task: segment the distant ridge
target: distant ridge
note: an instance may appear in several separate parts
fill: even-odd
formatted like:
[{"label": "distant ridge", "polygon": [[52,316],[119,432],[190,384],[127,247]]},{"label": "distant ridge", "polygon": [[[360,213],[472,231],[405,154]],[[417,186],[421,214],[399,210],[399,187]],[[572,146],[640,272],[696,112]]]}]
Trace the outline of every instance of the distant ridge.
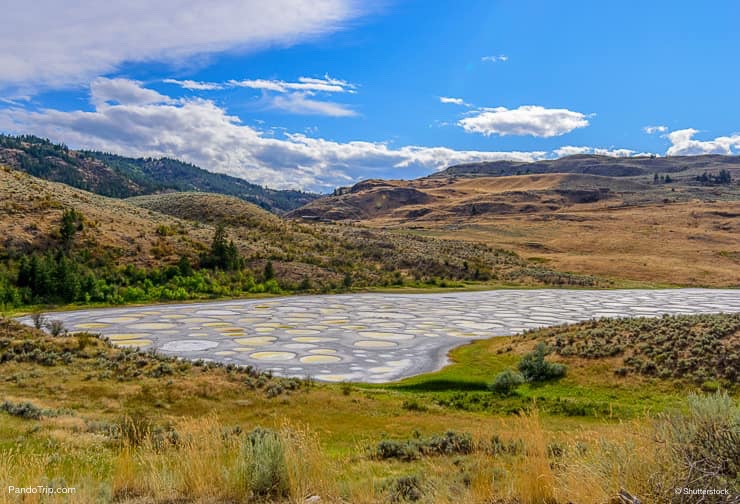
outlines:
[{"label": "distant ridge", "polygon": [[272,190],[229,175],[213,173],[191,164],[168,158],[134,158],[93,151],[75,151],[62,144],[55,144],[48,140],[29,135],[17,136],[0,135],[0,163],[50,181],[61,182],[71,186],[105,196],[121,198],[167,192],[197,191],[234,196],[276,213],[283,213],[304,205],[315,199],[318,195],[291,190]]},{"label": "distant ridge", "polygon": [[530,174],[565,173],[575,173],[615,177],[632,177],[650,175],[657,173],[699,172],[733,168],[740,169],[740,156],[711,155],[655,157],[649,156],[627,157],[617,157],[597,155],[573,155],[551,160],[545,160],[530,162],[501,161],[470,163],[455,165],[426,177],[433,178],[456,176],[506,176]]}]

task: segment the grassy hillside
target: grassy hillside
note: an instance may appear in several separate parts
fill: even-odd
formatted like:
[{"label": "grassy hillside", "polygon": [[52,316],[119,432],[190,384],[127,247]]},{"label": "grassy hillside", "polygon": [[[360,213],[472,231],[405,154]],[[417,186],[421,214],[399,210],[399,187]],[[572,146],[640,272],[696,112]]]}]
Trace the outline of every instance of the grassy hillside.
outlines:
[{"label": "grassy hillside", "polygon": [[222,223],[231,226],[245,227],[266,224],[277,226],[280,221],[278,217],[258,206],[232,197],[210,193],[180,192],[148,196],[143,196],[128,198],[127,202],[141,208],[187,220],[205,223],[216,224]]},{"label": "grassy hillside", "polygon": [[[0,228],[3,238],[0,254],[0,303],[8,307],[39,303],[99,302],[106,303],[139,302],[289,292],[328,292],[358,288],[407,286],[433,288],[473,285],[551,285],[606,286],[610,284],[595,277],[558,272],[527,261],[508,251],[483,245],[340,225],[286,221],[242,200],[228,196],[197,193],[168,194],[123,200],[106,198],[5,168],[0,170]],[[223,225],[218,245],[215,240],[219,226]]]},{"label": "grassy hillside", "polygon": [[[565,379],[520,385],[509,396],[485,390],[460,389],[461,382],[490,384],[497,372],[517,365],[536,341],[552,339],[552,332],[532,332],[523,337],[482,340],[453,351],[453,365],[441,371],[386,386],[362,386],[273,378],[251,369],[181,361],[113,347],[89,334],[54,337],[9,321],[0,322],[0,361],[5,379],[0,382],[0,485],[75,486],[74,502],[299,502],[316,495],[324,502],[423,502],[518,503],[615,502],[621,488],[647,502],[675,502],[674,487],[726,488],[737,496],[740,424],[737,399],[721,394],[684,398],[696,388],[690,380],[652,376],[614,376],[609,358],[546,357],[568,365]],[[658,319],[640,335],[640,341],[659,341],[681,318]],[[600,321],[583,331],[582,325],[558,328],[559,333],[580,335],[585,344],[600,337],[594,332],[605,324],[631,323]],[[705,315],[691,319],[699,334],[716,339]],[[737,325],[737,317],[713,316],[710,323]],[[728,341],[727,352],[737,351],[737,329]],[[15,502],[15,496],[2,492],[0,502]],[[705,502],[728,502],[714,497]]]},{"label": "grassy hillside", "polygon": [[706,171],[715,172],[724,169],[735,172],[735,179],[740,168],[740,160],[735,156],[714,155],[657,157],[653,156],[619,157],[583,154],[570,156],[552,160],[544,160],[533,162],[516,162],[506,161],[484,162],[456,165],[432,175],[432,177],[467,176],[503,176],[548,173],[579,173],[615,177],[632,177],[643,176],[652,178],[656,173],[693,177]]},{"label": "grassy hillside", "polygon": [[431,177],[409,181],[366,181],[319,199],[288,214],[291,218],[353,222],[375,228],[406,230],[422,235],[490,244],[516,251],[519,255],[553,268],[620,279],[661,284],[700,286],[740,286],[740,251],[736,237],[740,232],[740,186],[736,181],[728,184],[704,184],[693,177],[674,174],[670,182],[653,176],[617,177],[562,173],[512,176],[479,176]]},{"label": "grassy hillside", "polygon": [[98,152],[69,150],[65,145],[55,144],[47,140],[28,135],[17,137],[0,135],[0,164],[4,164],[41,178],[62,183],[101,195],[113,197],[125,197],[171,191],[193,191],[212,192],[234,196],[279,213],[299,207],[311,201],[316,195],[295,191],[279,191],[266,188],[235,177],[210,172],[188,163],[171,159],[133,158]]}]

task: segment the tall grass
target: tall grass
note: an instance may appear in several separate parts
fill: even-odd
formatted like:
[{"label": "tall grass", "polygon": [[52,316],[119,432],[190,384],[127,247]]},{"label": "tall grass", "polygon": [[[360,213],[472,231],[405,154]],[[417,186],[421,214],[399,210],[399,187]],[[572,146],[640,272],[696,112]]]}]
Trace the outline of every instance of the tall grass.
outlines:
[{"label": "tall grass", "polygon": [[[227,427],[214,415],[176,421],[164,431],[144,419],[121,420],[111,439],[88,449],[75,444],[76,438],[57,434],[40,442],[19,442],[18,447],[0,450],[0,485],[31,486],[59,480],[79,488],[73,502],[268,502],[301,503],[316,495],[325,503],[339,502],[368,503],[398,501],[522,504],[613,503],[622,488],[646,502],[693,502],[675,493],[675,488],[726,488],[737,493],[740,456],[740,417],[737,402],[725,394],[690,396],[685,410],[629,423],[592,423],[571,430],[540,416],[536,407],[515,418],[483,420],[473,435],[460,434],[459,438],[469,440],[465,450],[421,450],[415,458],[379,458],[360,445],[346,453],[326,450],[314,429],[286,421],[274,430],[258,428],[246,433],[237,427]],[[58,418],[40,420],[47,427],[66,428]],[[448,438],[437,436],[418,436],[412,439],[419,443]],[[14,498],[2,492],[0,502],[14,502]],[[23,502],[42,502],[41,496],[31,497]],[[705,498],[703,502],[733,502],[728,500]],[[11,422],[29,422],[12,416]]]}]

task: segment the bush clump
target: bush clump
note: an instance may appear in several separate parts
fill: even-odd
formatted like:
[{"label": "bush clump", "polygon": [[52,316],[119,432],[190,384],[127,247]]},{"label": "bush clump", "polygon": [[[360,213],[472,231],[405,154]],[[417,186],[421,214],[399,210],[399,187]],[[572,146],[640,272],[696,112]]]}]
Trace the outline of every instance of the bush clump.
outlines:
[{"label": "bush clump", "polygon": [[4,411],[10,415],[26,419],[39,420],[44,414],[44,410],[29,402],[24,402],[16,403],[5,400],[0,405],[0,411]]},{"label": "bush clump", "polygon": [[526,354],[522,358],[519,364],[519,370],[526,381],[531,382],[546,381],[563,377],[566,373],[566,368],[565,364],[547,362],[544,358],[552,352],[544,342],[539,342],[534,351]]},{"label": "bush clump", "polygon": [[688,380],[710,392],[717,388],[712,382],[727,388],[738,382],[740,378],[740,338],[736,337],[740,329],[740,313],[725,314],[678,315],[649,318],[601,318],[570,325],[563,325],[525,333],[524,338],[536,338],[544,342],[560,356],[596,359],[620,357],[622,362],[616,365],[615,375],[622,377],[632,373],[662,378]]},{"label": "bush clump", "polygon": [[[675,479],[670,485],[679,488],[689,487],[702,488],[731,488],[738,483],[740,472],[740,407],[725,391],[707,395],[690,395],[688,400],[689,406],[688,412],[663,415],[656,427],[657,439],[667,447],[665,454],[670,460],[663,470]],[[723,500],[709,500],[705,502],[726,502]]]},{"label": "bush clump", "polygon": [[453,431],[447,431],[442,435],[406,440],[394,440],[386,439],[379,442],[372,454],[374,458],[383,460],[388,459],[396,459],[404,461],[415,460],[423,456],[469,454],[475,449],[472,437],[469,433],[460,433]]},{"label": "bush clump", "polygon": [[281,501],[289,496],[289,473],[283,444],[278,434],[271,430],[258,427],[248,434],[242,447],[242,456],[244,468],[244,476],[247,486],[255,496],[261,499]]},{"label": "bush clump", "polygon": [[508,368],[507,370],[503,371],[496,375],[493,382],[489,386],[490,390],[504,396],[510,396],[516,388],[524,383],[524,377],[519,373]]}]

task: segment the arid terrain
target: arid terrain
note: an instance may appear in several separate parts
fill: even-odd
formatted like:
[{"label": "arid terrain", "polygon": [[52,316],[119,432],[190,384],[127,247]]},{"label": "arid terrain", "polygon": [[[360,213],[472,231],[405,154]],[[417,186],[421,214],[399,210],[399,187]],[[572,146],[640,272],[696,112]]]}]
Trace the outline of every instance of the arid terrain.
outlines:
[{"label": "arid terrain", "polygon": [[[740,190],[736,181],[725,185],[702,185],[696,181],[697,170],[673,172],[671,182],[654,182],[654,175],[620,177],[567,173],[494,176],[466,172],[454,167],[435,176],[409,181],[366,181],[319,199],[288,214],[296,218],[358,222],[374,228],[404,230],[423,235],[491,244],[513,250],[523,257],[559,270],[591,274],[616,279],[650,282],[667,285],[717,286],[740,286]],[[736,180],[740,171],[733,168]]]}]

